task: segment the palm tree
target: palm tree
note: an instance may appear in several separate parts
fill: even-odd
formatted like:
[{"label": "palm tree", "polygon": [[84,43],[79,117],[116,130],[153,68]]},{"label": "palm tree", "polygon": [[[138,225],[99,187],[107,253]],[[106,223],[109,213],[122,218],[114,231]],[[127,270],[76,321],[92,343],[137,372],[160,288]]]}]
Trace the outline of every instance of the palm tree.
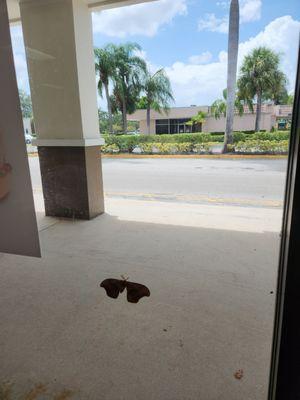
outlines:
[{"label": "palm tree", "polygon": [[227,150],[227,144],[233,143],[233,127],[234,115],[235,103],[236,85],[237,63],[238,57],[239,35],[239,0],[231,0],[230,9],[229,27],[228,48],[228,60],[227,83],[227,92],[228,94],[227,99],[226,120],[226,124],[224,142],[224,152],[228,151]]},{"label": "palm tree", "polygon": [[30,95],[25,92],[26,91],[20,90],[19,91],[19,96],[22,114],[23,118],[31,118],[33,117],[32,104]]},{"label": "palm tree", "polygon": [[109,91],[109,82],[113,77],[115,73],[115,67],[114,58],[109,45],[108,45],[103,48],[94,48],[95,60],[95,64],[96,72],[99,74],[98,89],[100,96],[103,97],[103,87],[104,89],[107,102],[107,107],[109,119],[109,131],[112,135],[113,131],[112,110]]},{"label": "palm tree", "polygon": [[201,130],[202,128],[202,124],[205,123],[207,117],[207,113],[203,111],[199,111],[196,115],[191,118],[192,119],[185,124],[191,126],[197,125],[195,126],[201,126]]},{"label": "palm tree", "polygon": [[[215,119],[219,119],[222,115],[226,118],[227,104],[227,89],[223,89],[223,99],[218,99],[213,102],[211,106],[211,112],[214,116]],[[235,101],[234,105],[235,111],[240,115],[238,116],[242,116],[244,112],[244,105],[243,103],[239,98],[238,92],[235,97]]]},{"label": "palm tree", "polygon": [[225,99],[216,99],[212,104],[210,110],[213,115],[215,119],[220,119],[222,115],[226,118],[227,102]]},{"label": "palm tree", "polygon": [[238,85],[240,96],[247,101],[256,100],[256,112],[255,131],[259,131],[261,124],[261,110],[263,100],[271,100],[276,101],[281,92],[286,85],[287,79],[284,73],[280,69],[280,56],[269,48],[263,47],[258,47],[252,51],[249,55],[245,57],[240,72],[240,76],[238,80]]},{"label": "palm tree", "polygon": [[294,101],[294,94],[292,93],[288,95],[287,102],[288,105],[293,105]]},{"label": "palm tree", "polygon": [[146,62],[135,53],[142,48],[137,43],[126,43],[123,45],[109,45],[109,48],[113,55],[115,64],[115,73],[113,78],[114,82],[114,95],[121,109],[123,129],[125,134],[127,131],[127,112],[133,112],[135,108],[128,109],[128,105],[132,103],[132,99],[137,100],[138,97],[142,89],[142,83],[146,70]]},{"label": "palm tree", "polygon": [[166,113],[169,110],[170,102],[174,100],[172,92],[170,80],[166,74],[164,69],[160,69],[155,73],[151,75],[147,70],[143,85],[143,90],[145,93],[145,95],[142,100],[143,100],[144,107],[147,111],[147,133],[150,134],[150,120],[151,108],[160,113],[161,113],[163,109]]},{"label": "palm tree", "polygon": [[[210,108],[211,113],[212,113],[215,118],[216,119],[220,119],[222,115],[226,118],[227,104],[227,89],[223,89],[223,99],[218,99],[213,102]],[[240,94],[236,93],[234,103],[234,109],[237,114],[241,117],[244,113],[244,102],[240,100],[239,95]]]}]

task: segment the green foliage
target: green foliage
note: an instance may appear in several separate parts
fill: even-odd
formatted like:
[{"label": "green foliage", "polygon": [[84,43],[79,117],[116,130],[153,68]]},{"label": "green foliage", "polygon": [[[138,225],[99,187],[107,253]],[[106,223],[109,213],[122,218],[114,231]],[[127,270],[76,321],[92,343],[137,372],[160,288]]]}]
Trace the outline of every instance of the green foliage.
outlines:
[{"label": "green foliage", "polygon": [[170,106],[170,102],[174,102],[170,81],[164,69],[160,69],[153,74],[151,74],[147,71],[145,75],[142,87],[142,91],[146,94],[139,103],[139,106],[145,106],[142,108],[146,109],[151,108],[161,113],[163,109],[166,113]]},{"label": "green foliage", "polygon": [[[153,145],[153,143],[166,144],[174,144],[178,145],[183,144],[182,148],[188,144],[192,147],[198,144],[204,144],[209,143],[211,144],[222,143],[224,139],[224,134],[198,133],[193,134],[155,135],[103,135],[106,145],[110,145],[115,144],[121,152],[132,152],[135,147],[146,144]],[[235,143],[250,141],[287,141],[289,138],[289,132],[283,131],[277,131],[275,132],[264,132],[252,133],[234,132],[233,138]]]},{"label": "green foliage", "polygon": [[260,98],[263,100],[280,100],[280,97],[285,96],[286,90],[287,79],[284,73],[280,69],[280,55],[276,53],[272,50],[266,47],[259,47],[254,49],[251,53],[244,58],[237,84],[240,98],[248,102],[252,102],[256,98]]},{"label": "green foliage", "polygon": [[22,114],[23,118],[31,118],[33,117],[32,108],[32,104],[30,95],[28,95],[25,91],[21,90],[19,90],[19,96]]},{"label": "green foliage", "polygon": [[136,55],[136,52],[142,48],[136,43],[131,43],[129,42],[121,45],[110,44],[109,47],[114,59],[115,69],[113,80],[114,80],[113,98],[113,102],[117,110],[121,111],[123,116],[123,127],[125,132],[127,129],[127,113],[132,113],[135,111],[137,102],[142,88],[142,82],[147,70],[145,61],[140,57]]},{"label": "green foliage", "polygon": [[287,89],[283,84],[281,88],[280,87],[277,93],[273,96],[273,100],[275,105],[284,105],[288,104],[290,100],[289,99],[290,97],[288,93]]},{"label": "green foliage", "polygon": [[[106,135],[109,133],[109,116],[108,112],[98,110],[99,124],[99,126],[101,134]],[[119,112],[112,115],[113,131],[115,134],[119,134],[123,133],[122,122],[122,116]],[[128,121],[128,131],[135,131],[139,128],[139,123],[136,121]]]},{"label": "green foliage", "polygon": [[192,152],[194,146],[190,143],[164,143],[154,142],[152,143],[141,143],[139,146],[142,152],[142,153],[149,154],[183,154]]},{"label": "green foliage", "polygon": [[208,143],[198,143],[194,145],[193,149],[194,153],[201,154],[205,154],[209,153],[210,149],[211,143],[207,142]]},{"label": "green foliage", "polygon": [[[211,113],[214,115],[215,119],[220,119],[222,115],[223,116],[226,117],[227,103],[227,89],[223,89],[223,99],[218,99],[213,102],[211,106]],[[242,116],[244,112],[244,103],[239,97],[238,93],[236,94],[235,103],[235,111],[239,114],[237,115]]]},{"label": "green foliage", "polygon": [[94,48],[95,62],[95,66],[96,72],[99,77],[98,86],[99,95],[102,97],[103,95],[103,90],[104,86],[109,84],[109,83],[114,77],[116,70],[115,60],[114,55],[112,51],[110,45],[107,45],[103,48]]},{"label": "green foliage", "polygon": [[289,94],[287,99],[287,103],[285,104],[289,105],[293,105],[294,101],[294,94]]},{"label": "green foliage", "polygon": [[115,59],[113,54],[108,44],[103,48],[94,48],[95,61],[95,65],[96,75],[99,75],[98,88],[99,95],[103,98],[103,89],[105,90],[106,100],[107,100],[108,118],[108,129],[110,133],[114,133],[113,126],[112,107],[111,100],[109,92],[109,83],[113,81],[116,71]]},{"label": "green foliage", "polygon": [[108,154],[118,153],[120,152],[120,148],[115,144],[105,144],[101,149],[103,153],[110,153]]},{"label": "green foliage", "polygon": [[273,140],[274,141],[268,140],[247,140],[243,142],[238,142],[234,147],[236,153],[253,154],[253,153],[266,154],[285,154],[288,152],[289,142],[288,140],[283,140],[279,141]]},{"label": "green foliage", "polygon": [[231,153],[235,152],[235,148],[234,144],[227,144],[227,153]]},{"label": "green foliage", "polygon": [[[111,154],[120,152],[132,152],[134,148],[138,147],[143,154],[208,154],[212,152],[212,147],[216,145],[216,142],[208,141],[200,143],[184,142],[160,142],[154,141],[150,142],[146,141],[139,141],[137,136],[130,137],[110,136],[110,138],[118,141],[119,145],[112,143],[107,143],[102,148],[102,152]],[[274,138],[269,131],[266,136],[262,136],[262,139],[258,139],[260,134],[248,135],[244,134],[244,140],[236,142],[228,147],[228,152],[232,152],[244,154],[284,154],[288,153],[289,139],[281,139],[286,132],[282,132]],[[268,140],[270,136],[274,140]],[[222,143],[221,139],[218,143]]]},{"label": "green foliage", "polygon": [[215,119],[220,119],[222,115],[223,116],[226,117],[226,111],[227,107],[226,102],[224,99],[218,99],[214,101],[211,106],[211,112],[214,116]]},{"label": "green foliage", "polygon": [[[103,87],[105,89],[109,114],[122,112],[122,121],[123,131],[127,131],[127,114],[133,113],[136,109],[136,105],[142,89],[142,81],[146,73],[146,63],[142,58],[136,55],[136,51],[141,50],[141,47],[136,43],[129,42],[121,45],[108,44],[102,49],[97,48],[94,50],[96,62],[96,72],[99,76],[99,80],[98,84],[99,94],[102,96]],[[109,83],[113,84],[113,90],[112,94],[109,93]],[[109,130],[113,131],[113,124],[110,120],[111,126]]]},{"label": "green foliage", "polygon": [[247,136],[251,136],[249,135],[248,135],[242,132],[234,132],[233,135],[233,142],[236,143],[240,141],[243,141],[247,139]]},{"label": "green foliage", "polygon": [[196,115],[191,118],[192,119],[185,124],[192,126],[195,125],[199,125],[205,122],[206,121],[207,113],[202,111],[199,111]]},{"label": "green foliage", "polygon": [[136,54],[142,48],[136,43],[128,42],[124,44],[118,45],[111,43],[102,48],[94,48],[96,73],[98,80],[98,88],[101,98],[104,90],[107,98],[108,118],[108,126],[104,120],[99,123],[104,125],[102,131],[111,133],[119,131],[118,130],[111,114],[122,115],[121,123],[123,132],[128,131],[127,114],[132,114],[137,108],[148,110],[147,122],[149,127],[150,108],[159,112],[169,110],[170,102],[174,101],[170,81],[164,69],[160,69],[153,75],[148,71],[145,60],[144,60]]},{"label": "green foliage", "polygon": [[139,144],[139,139],[138,141],[139,136],[123,135],[103,135],[106,145],[116,145],[122,153],[123,152],[127,152],[131,153],[134,148]]},{"label": "green foliage", "polygon": [[152,109],[160,113],[163,111],[166,113],[168,112],[170,105],[174,100],[172,93],[171,84],[169,79],[164,69],[159,69],[156,73],[152,74],[148,71],[145,73],[142,85],[142,91],[145,95],[140,99],[137,105],[140,109],[147,109],[147,130],[150,134],[150,114]]},{"label": "green foliage", "polygon": [[259,132],[255,133],[252,135],[246,135],[252,138],[251,139],[255,140],[266,141],[284,141],[289,140],[290,136],[290,132],[288,131],[277,131],[273,132]]}]

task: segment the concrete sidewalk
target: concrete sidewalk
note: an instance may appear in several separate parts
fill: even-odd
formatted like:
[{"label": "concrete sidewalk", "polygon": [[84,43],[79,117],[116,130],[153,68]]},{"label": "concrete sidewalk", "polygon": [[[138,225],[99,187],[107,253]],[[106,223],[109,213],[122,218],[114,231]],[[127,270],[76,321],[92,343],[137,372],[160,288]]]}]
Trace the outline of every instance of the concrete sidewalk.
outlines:
[{"label": "concrete sidewalk", "polygon": [[[64,388],[72,390],[74,399],[109,400],[218,400],[266,400],[272,334],[275,290],[281,213],[278,209],[262,209],[220,206],[203,206],[114,199],[107,200],[107,213],[91,221],[69,221],[43,217],[41,199],[36,195],[43,256],[41,260],[0,254],[0,316],[2,328],[0,332],[0,375],[2,381],[9,380],[13,382],[16,395],[27,392],[35,383],[47,383],[50,393],[56,393]],[[108,298],[98,284],[105,278],[118,278],[122,273],[132,280],[147,285],[151,291],[151,297],[142,299],[139,304],[127,303],[124,293],[116,300]],[[245,376],[240,380],[235,379],[234,373],[242,368]]]}]

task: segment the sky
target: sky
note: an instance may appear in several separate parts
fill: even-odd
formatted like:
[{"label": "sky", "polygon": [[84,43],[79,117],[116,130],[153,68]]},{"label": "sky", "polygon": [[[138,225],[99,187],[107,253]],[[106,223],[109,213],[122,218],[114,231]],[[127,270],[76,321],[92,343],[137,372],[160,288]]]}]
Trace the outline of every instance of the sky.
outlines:
[{"label": "sky", "polygon": [[[111,42],[117,44],[129,41],[137,43],[143,48],[139,55],[145,59],[151,71],[155,72],[159,68],[164,68],[171,81],[176,106],[209,105],[218,98],[222,97],[222,92],[226,85],[229,0],[159,0],[151,2],[103,11],[92,14],[94,46],[99,47]],[[281,54],[281,66],[288,78],[288,90],[293,93],[296,73],[297,53],[299,45],[300,17],[299,0],[240,0],[240,23],[239,68],[246,54],[258,46],[266,46]],[[16,69],[19,87],[29,92],[28,76],[21,27],[17,26],[11,29]],[[99,99],[99,107],[106,109],[105,100]]]}]

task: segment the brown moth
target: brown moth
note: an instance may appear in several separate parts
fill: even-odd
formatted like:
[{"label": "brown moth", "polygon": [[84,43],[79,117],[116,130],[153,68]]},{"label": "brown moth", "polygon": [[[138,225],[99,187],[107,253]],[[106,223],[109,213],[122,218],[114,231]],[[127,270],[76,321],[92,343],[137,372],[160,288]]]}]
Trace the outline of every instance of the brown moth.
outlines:
[{"label": "brown moth", "polygon": [[122,280],[118,279],[106,279],[100,283],[100,287],[103,287],[105,290],[108,297],[114,298],[118,298],[119,294],[123,292],[126,287],[127,290],[127,298],[128,302],[133,303],[137,303],[143,297],[150,297],[150,290],[144,285],[138,283],[130,282],[122,276]]}]

